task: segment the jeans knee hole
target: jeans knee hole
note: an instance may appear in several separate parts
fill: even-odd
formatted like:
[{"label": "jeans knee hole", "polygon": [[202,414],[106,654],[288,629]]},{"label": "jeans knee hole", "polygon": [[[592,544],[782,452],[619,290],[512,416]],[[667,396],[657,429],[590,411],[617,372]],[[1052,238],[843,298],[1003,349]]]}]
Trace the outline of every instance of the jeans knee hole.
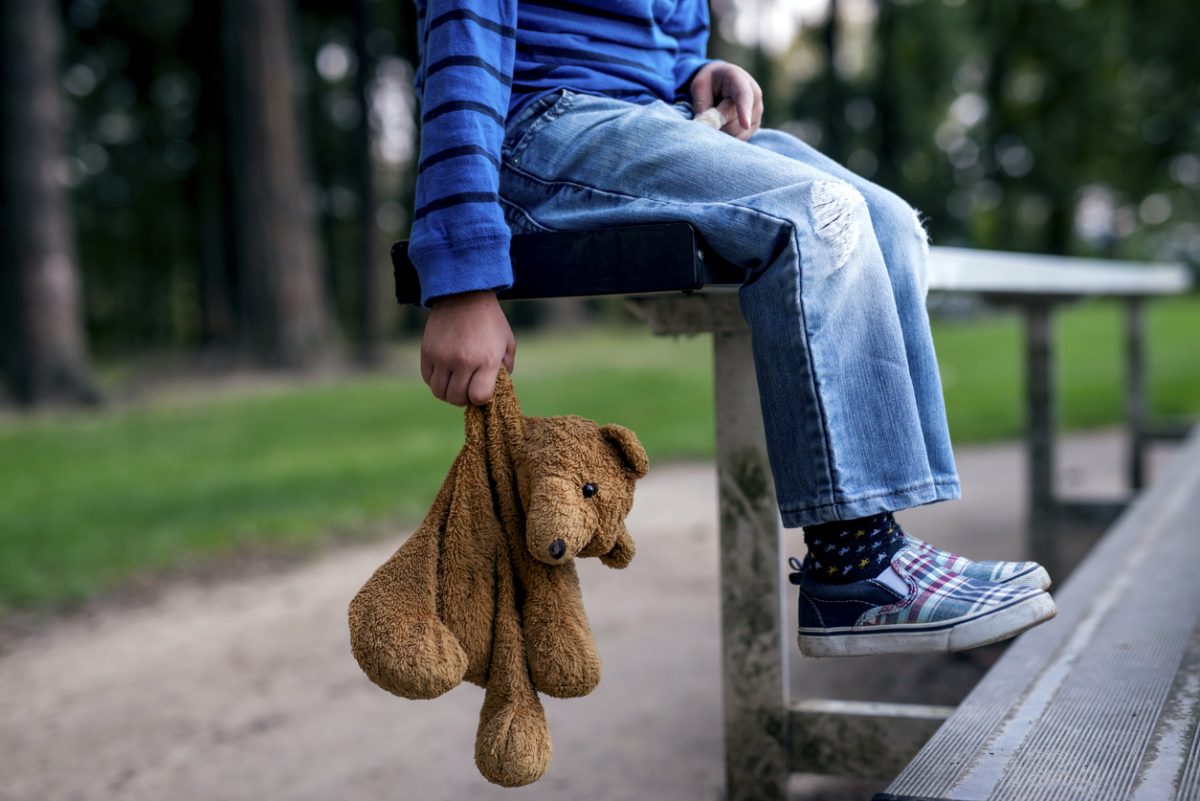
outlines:
[{"label": "jeans knee hole", "polygon": [[831,248],[835,257],[835,269],[840,269],[848,262],[861,235],[861,228],[866,212],[866,202],[860,193],[848,184],[834,181],[823,181],[815,183],[812,190],[813,217],[818,236]]}]

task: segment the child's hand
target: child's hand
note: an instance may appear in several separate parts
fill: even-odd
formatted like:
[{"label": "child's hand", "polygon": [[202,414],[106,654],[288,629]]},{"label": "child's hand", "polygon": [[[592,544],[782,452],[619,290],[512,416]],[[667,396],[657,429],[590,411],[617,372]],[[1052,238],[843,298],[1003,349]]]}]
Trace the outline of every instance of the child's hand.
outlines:
[{"label": "child's hand", "polygon": [[760,127],[763,109],[762,90],[752,76],[742,68],[728,62],[718,61],[707,64],[698,71],[691,82],[690,88],[693,99],[694,115],[698,117],[715,105],[726,121],[720,130],[741,140],[748,140]]},{"label": "child's hand", "polygon": [[513,372],[516,346],[512,332],[493,291],[483,291],[447,296],[434,301],[425,326],[421,349],[421,370],[423,379],[438,399],[461,406],[469,402],[481,406],[492,398],[500,365],[504,365],[509,372]]}]

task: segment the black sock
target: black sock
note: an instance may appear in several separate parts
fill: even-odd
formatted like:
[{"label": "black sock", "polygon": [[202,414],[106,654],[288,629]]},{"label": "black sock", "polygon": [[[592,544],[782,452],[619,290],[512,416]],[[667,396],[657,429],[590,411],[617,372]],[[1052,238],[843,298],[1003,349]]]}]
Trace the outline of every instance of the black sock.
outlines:
[{"label": "black sock", "polygon": [[878,576],[888,565],[892,557],[903,545],[903,531],[889,512],[864,518],[830,522],[804,527],[804,538],[808,551],[804,561],[804,570],[816,580],[829,583],[848,583]]}]

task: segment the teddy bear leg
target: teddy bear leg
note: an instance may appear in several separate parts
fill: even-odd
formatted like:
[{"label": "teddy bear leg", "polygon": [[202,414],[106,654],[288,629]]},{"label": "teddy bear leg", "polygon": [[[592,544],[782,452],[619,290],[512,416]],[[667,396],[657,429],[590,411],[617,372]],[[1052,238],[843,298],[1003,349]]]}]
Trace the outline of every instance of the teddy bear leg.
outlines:
[{"label": "teddy bear leg", "polygon": [[475,757],[478,769],[488,781],[506,787],[515,787],[530,784],[542,776],[548,768],[553,752],[543,707],[529,679],[521,631],[510,579],[502,581],[496,617],[496,631],[483,706],[476,738]]},{"label": "teddy bear leg", "polygon": [[539,779],[548,768],[552,755],[551,741],[543,707],[531,685],[525,680],[526,687],[519,690],[513,687],[498,688],[489,682],[476,736],[475,758],[478,769],[489,782],[507,787],[525,786]]},{"label": "teddy bear leg", "polygon": [[392,693],[406,698],[421,699],[437,697],[460,683],[467,669],[467,656],[455,635],[438,619],[436,575],[438,559],[438,533],[435,525],[420,528],[371,577],[351,602],[349,616],[352,650],[362,669],[373,682]]},{"label": "teddy bear leg", "polygon": [[584,607],[575,564],[547,565],[529,559],[522,569],[526,596],[522,619],[529,672],[536,690],[558,698],[580,697],[589,694],[598,685],[601,675],[601,664]]}]

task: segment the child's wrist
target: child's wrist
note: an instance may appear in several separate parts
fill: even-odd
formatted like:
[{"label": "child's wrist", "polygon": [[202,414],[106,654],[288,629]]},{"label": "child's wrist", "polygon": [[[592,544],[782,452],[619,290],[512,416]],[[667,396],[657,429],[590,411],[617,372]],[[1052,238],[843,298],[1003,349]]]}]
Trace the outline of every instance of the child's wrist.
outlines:
[{"label": "child's wrist", "polygon": [[461,307],[496,303],[496,290],[475,290],[438,297],[430,302],[430,308],[447,306]]}]

